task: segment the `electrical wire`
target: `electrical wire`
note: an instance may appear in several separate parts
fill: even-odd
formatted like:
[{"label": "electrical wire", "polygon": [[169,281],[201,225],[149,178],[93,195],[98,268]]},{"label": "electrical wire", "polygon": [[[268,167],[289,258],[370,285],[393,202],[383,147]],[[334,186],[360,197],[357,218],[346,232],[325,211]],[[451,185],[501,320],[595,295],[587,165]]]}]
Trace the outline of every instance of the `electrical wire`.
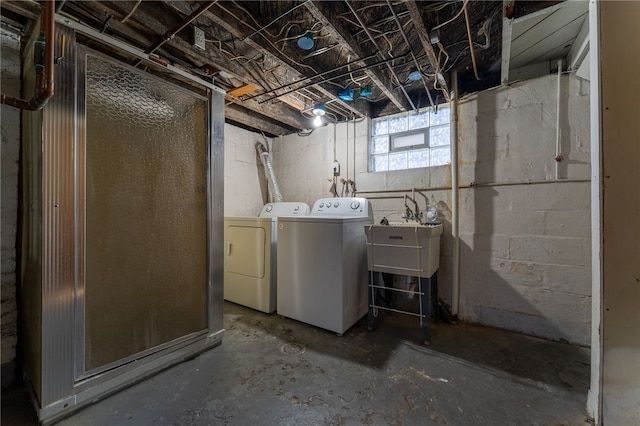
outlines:
[{"label": "electrical wire", "polygon": [[267,24],[255,30],[251,33],[241,38],[240,41],[243,41],[251,37],[256,34],[259,34],[274,23],[276,22],[283,17],[289,14],[295,10],[302,6],[308,1],[310,1],[311,0],[306,0],[301,3],[293,7],[286,12],[280,15]]},{"label": "electrical wire", "polygon": [[449,20],[436,26],[431,29],[433,31],[443,27],[450,23],[454,21],[465,12],[464,11],[466,4],[470,1],[468,0],[463,0],[463,5],[459,12],[452,18]]}]

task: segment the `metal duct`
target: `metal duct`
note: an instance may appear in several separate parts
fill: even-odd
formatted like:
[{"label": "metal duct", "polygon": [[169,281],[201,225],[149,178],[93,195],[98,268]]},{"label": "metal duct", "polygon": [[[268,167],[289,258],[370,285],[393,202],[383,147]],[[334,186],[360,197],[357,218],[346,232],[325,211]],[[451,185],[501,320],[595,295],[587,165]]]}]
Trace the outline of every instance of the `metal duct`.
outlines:
[{"label": "metal duct", "polygon": [[256,142],[256,149],[260,156],[263,165],[265,169],[265,175],[267,179],[268,185],[269,198],[269,202],[282,202],[283,200],[282,196],[279,189],[273,168],[270,157],[269,151],[266,142]]}]

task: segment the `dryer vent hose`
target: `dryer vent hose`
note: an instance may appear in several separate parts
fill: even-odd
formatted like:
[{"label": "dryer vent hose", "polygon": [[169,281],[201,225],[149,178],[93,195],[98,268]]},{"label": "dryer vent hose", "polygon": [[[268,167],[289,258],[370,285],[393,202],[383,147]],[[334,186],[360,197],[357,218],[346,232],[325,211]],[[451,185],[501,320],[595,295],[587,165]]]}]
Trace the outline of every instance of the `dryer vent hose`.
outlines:
[{"label": "dryer vent hose", "polygon": [[273,168],[270,157],[269,151],[266,142],[256,142],[256,149],[258,152],[265,170],[265,175],[267,180],[268,186],[269,198],[269,202],[282,202],[283,200],[282,196],[279,189]]}]

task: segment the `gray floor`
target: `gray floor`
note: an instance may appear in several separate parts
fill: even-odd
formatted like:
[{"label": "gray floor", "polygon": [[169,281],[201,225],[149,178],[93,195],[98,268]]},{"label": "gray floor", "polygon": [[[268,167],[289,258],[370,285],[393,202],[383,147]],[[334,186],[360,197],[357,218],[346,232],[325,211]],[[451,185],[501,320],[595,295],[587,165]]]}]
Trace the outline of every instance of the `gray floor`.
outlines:
[{"label": "gray floor", "polygon": [[[222,345],[99,402],[62,421],[60,425],[417,425],[435,424],[462,425],[588,425],[585,407],[589,377],[589,350],[485,327],[439,324],[434,325],[432,343],[428,348],[421,344],[421,334],[415,318],[399,314],[381,314],[373,331],[368,331],[364,319],[341,337],[332,333],[275,315],[267,315],[225,302],[225,334]],[[26,409],[21,392],[4,392],[3,397],[2,425],[34,425],[33,414]]]}]

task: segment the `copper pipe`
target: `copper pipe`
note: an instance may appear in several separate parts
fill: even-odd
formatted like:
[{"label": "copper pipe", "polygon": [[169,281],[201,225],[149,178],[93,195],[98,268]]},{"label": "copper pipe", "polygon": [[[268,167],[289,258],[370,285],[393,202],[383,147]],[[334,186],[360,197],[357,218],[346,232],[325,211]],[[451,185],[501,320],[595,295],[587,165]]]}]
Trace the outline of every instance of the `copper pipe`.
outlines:
[{"label": "copper pipe", "polygon": [[469,44],[470,48],[471,56],[475,77],[478,81],[481,78],[478,76],[477,67],[474,48],[473,46],[473,42],[472,38],[468,12],[467,7],[467,2],[463,3],[463,7],[465,18],[468,37]]},{"label": "copper pipe", "polygon": [[29,101],[22,99],[4,95],[0,95],[0,103],[9,105],[17,108],[35,111],[43,108],[54,93],[54,77],[55,23],[54,0],[45,0],[41,8],[41,32],[37,44],[44,44],[44,62],[40,56],[42,53],[37,46],[35,51],[36,61],[36,82],[33,96]]}]

